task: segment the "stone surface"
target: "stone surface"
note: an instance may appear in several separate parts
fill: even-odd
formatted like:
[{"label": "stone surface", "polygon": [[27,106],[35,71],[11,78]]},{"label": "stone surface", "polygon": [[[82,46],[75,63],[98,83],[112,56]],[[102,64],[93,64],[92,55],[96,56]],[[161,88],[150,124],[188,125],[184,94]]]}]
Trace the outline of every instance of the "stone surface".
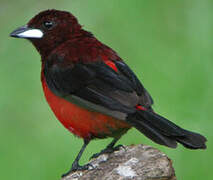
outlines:
[{"label": "stone surface", "polygon": [[93,159],[89,162],[94,166],[90,170],[73,172],[66,177],[62,178],[62,180],[127,180],[131,179],[136,180],[176,180],[175,174],[173,169],[171,160],[164,154],[158,150],[150,146],[142,145],[135,146],[125,146],[123,149],[122,147],[117,151],[113,153],[109,154],[104,154],[95,159]]}]

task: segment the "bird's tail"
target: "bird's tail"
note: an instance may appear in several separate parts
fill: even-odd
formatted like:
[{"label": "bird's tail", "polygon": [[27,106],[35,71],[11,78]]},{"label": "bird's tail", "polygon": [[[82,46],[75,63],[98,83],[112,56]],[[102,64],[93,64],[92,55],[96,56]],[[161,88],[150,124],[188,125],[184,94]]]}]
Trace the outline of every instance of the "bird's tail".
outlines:
[{"label": "bird's tail", "polygon": [[129,123],[149,138],[155,142],[159,144],[167,146],[172,148],[176,148],[177,146],[177,142],[181,143],[181,144],[187,148],[192,149],[206,149],[206,138],[200,134],[183,129],[170,121],[159,115],[151,111],[139,110],[134,114],[129,115],[127,119]]}]

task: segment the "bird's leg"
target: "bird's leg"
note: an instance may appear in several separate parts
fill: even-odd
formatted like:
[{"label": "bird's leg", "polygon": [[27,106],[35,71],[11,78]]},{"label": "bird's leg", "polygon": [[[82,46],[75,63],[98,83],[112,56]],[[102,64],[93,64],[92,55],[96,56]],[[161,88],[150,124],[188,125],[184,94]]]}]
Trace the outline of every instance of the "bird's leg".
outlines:
[{"label": "bird's leg", "polygon": [[88,144],[89,144],[90,140],[84,140],[84,143],[81,149],[73,163],[71,169],[66,173],[61,176],[64,177],[71,173],[71,172],[79,170],[85,170],[89,169],[90,165],[91,166],[93,165],[87,164],[83,166],[80,166],[79,163],[79,161],[84,151]]},{"label": "bird's leg", "polygon": [[90,159],[95,158],[96,158],[102,154],[109,153],[111,153],[117,150],[119,150],[120,147],[123,147],[123,145],[119,145],[114,147],[114,146],[116,143],[120,138],[119,136],[118,138],[114,138],[111,143],[107,145],[107,147],[98,153],[94,154],[90,157]]}]

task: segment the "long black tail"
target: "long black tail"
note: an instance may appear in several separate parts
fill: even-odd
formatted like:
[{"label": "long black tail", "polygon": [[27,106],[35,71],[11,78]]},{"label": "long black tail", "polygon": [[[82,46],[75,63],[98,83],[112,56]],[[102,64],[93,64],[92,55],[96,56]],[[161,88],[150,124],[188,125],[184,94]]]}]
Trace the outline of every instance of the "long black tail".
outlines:
[{"label": "long black tail", "polygon": [[177,142],[181,143],[181,144],[187,148],[192,149],[206,149],[206,145],[205,142],[207,141],[205,137],[197,133],[191,132],[180,127],[176,125],[170,121],[159,115],[153,112],[149,111],[144,111],[140,110],[135,113],[128,116],[127,121],[133,126],[149,138],[155,142],[159,144],[167,146],[172,148],[176,148],[177,146]]}]

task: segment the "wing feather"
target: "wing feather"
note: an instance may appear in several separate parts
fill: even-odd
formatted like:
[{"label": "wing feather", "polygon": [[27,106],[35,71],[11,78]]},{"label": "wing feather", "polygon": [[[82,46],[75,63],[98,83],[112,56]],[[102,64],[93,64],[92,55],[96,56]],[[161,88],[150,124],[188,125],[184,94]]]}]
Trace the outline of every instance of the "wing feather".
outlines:
[{"label": "wing feather", "polygon": [[[151,106],[152,102],[151,98],[140,82],[134,74],[127,65],[120,61],[115,63],[115,64],[118,69],[118,73],[102,61],[95,62],[91,63],[79,63],[74,65],[64,66],[57,64],[50,63],[51,61],[46,63],[44,70],[45,77],[49,88],[57,95],[64,98],[69,101],[73,103],[79,104],[81,106],[90,110],[100,112],[109,115],[113,116],[114,115],[117,119],[119,113],[120,119],[124,119],[124,115],[130,114],[136,112],[135,106],[140,103],[141,104],[146,104],[147,106]],[[109,113],[111,111],[114,113]],[[141,102],[141,98],[143,102]]]}]

